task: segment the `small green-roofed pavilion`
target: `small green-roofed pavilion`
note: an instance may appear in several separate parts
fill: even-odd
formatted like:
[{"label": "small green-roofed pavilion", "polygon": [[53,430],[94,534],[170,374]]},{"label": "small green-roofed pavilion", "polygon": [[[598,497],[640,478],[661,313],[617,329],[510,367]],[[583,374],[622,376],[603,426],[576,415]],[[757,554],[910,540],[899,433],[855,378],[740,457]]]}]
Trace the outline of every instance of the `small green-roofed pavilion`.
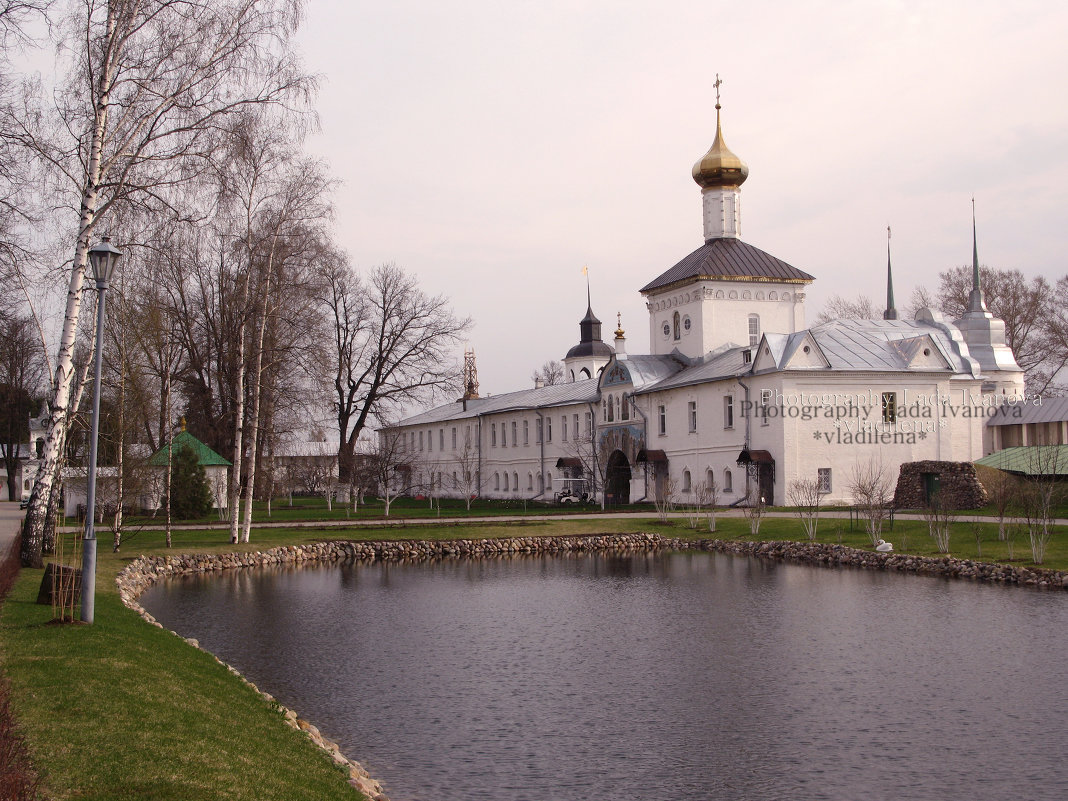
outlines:
[{"label": "small green-roofed pavilion", "polygon": [[1034,476],[1046,475],[1051,476],[1068,476],[1068,445],[1040,445],[1036,446],[1019,446],[1003,449],[975,461],[976,465],[981,465],[1021,475]]},{"label": "small green-roofed pavilion", "polygon": [[188,447],[196,454],[198,464],[205,467],[212,466],[232,466],[231,462],[227,460],[187,431],[183,427],[182,431],[173,438],[172,442],[156,451],[149,459],[149,466],[166,466],[169,458],[168,451],[170,447],[180,448]]}]

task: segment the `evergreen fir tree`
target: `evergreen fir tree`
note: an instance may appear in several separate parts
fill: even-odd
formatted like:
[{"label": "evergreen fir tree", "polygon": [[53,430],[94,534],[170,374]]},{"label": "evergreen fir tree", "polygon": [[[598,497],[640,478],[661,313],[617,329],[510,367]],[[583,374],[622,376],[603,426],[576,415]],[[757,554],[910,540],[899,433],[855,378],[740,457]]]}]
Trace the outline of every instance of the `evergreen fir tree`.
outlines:
[{"label": "evergreen fir tree", "polygon": [[192,448],[183,445],[174,450],[172,461],[171,513],[175,519],[187,519],[203,517],[209,513],[213,504],[213,500],[204,467],[198,463],[196,454]]}]

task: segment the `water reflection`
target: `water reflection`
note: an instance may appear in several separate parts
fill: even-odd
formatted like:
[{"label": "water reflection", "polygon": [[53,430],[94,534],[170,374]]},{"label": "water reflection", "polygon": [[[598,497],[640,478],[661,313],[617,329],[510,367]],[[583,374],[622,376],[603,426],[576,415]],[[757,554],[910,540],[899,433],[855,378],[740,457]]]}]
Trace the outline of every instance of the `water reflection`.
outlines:
[{"label": "water reflection", "polygon": [[1068,693],[1061,649],[1042,645],[1066,631],[1068,604],[1064,595],[891,574],[815,569],[702,553],[516,556],[493,559],[236,571],[168,582],[152,589],[141,601],[162,622],[201,643],[309,718],[383,780],[393,801],[658,798],[997,799],[1018,795],[1050,797],[1068,789],[1061,758],[1068,740],[1056,720]]}]

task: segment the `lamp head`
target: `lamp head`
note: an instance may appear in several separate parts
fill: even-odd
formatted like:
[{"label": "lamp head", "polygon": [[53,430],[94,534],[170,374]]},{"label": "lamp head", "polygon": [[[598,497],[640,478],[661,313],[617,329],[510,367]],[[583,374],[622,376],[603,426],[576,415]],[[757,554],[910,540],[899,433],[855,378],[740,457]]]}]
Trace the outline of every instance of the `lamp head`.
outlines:
[{"label": "lamp head", "polygon": [[124,253],[110,244],[110,236],[104,236],[101,242],[89,249],[89,258],[92,268],[94,278],[98,286],[107,286],[113,276],[117,264]]}]

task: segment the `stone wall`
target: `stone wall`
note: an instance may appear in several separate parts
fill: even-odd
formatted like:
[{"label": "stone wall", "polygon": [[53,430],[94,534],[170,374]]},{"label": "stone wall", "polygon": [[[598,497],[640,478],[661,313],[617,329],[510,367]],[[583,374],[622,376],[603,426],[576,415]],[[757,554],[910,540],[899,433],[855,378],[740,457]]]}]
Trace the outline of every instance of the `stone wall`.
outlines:
[{"label": "stone wall", "polygon": [[924,475],[933,473],[939,476],[939,496],[947,507],[953,509],[973,509],[982,507],[987,501],[987,494],[977,476],[974,464],[967,462],[953,462],[928,460],[901,464],[893,505],[899,509],[920,509],[927,505]]}]

